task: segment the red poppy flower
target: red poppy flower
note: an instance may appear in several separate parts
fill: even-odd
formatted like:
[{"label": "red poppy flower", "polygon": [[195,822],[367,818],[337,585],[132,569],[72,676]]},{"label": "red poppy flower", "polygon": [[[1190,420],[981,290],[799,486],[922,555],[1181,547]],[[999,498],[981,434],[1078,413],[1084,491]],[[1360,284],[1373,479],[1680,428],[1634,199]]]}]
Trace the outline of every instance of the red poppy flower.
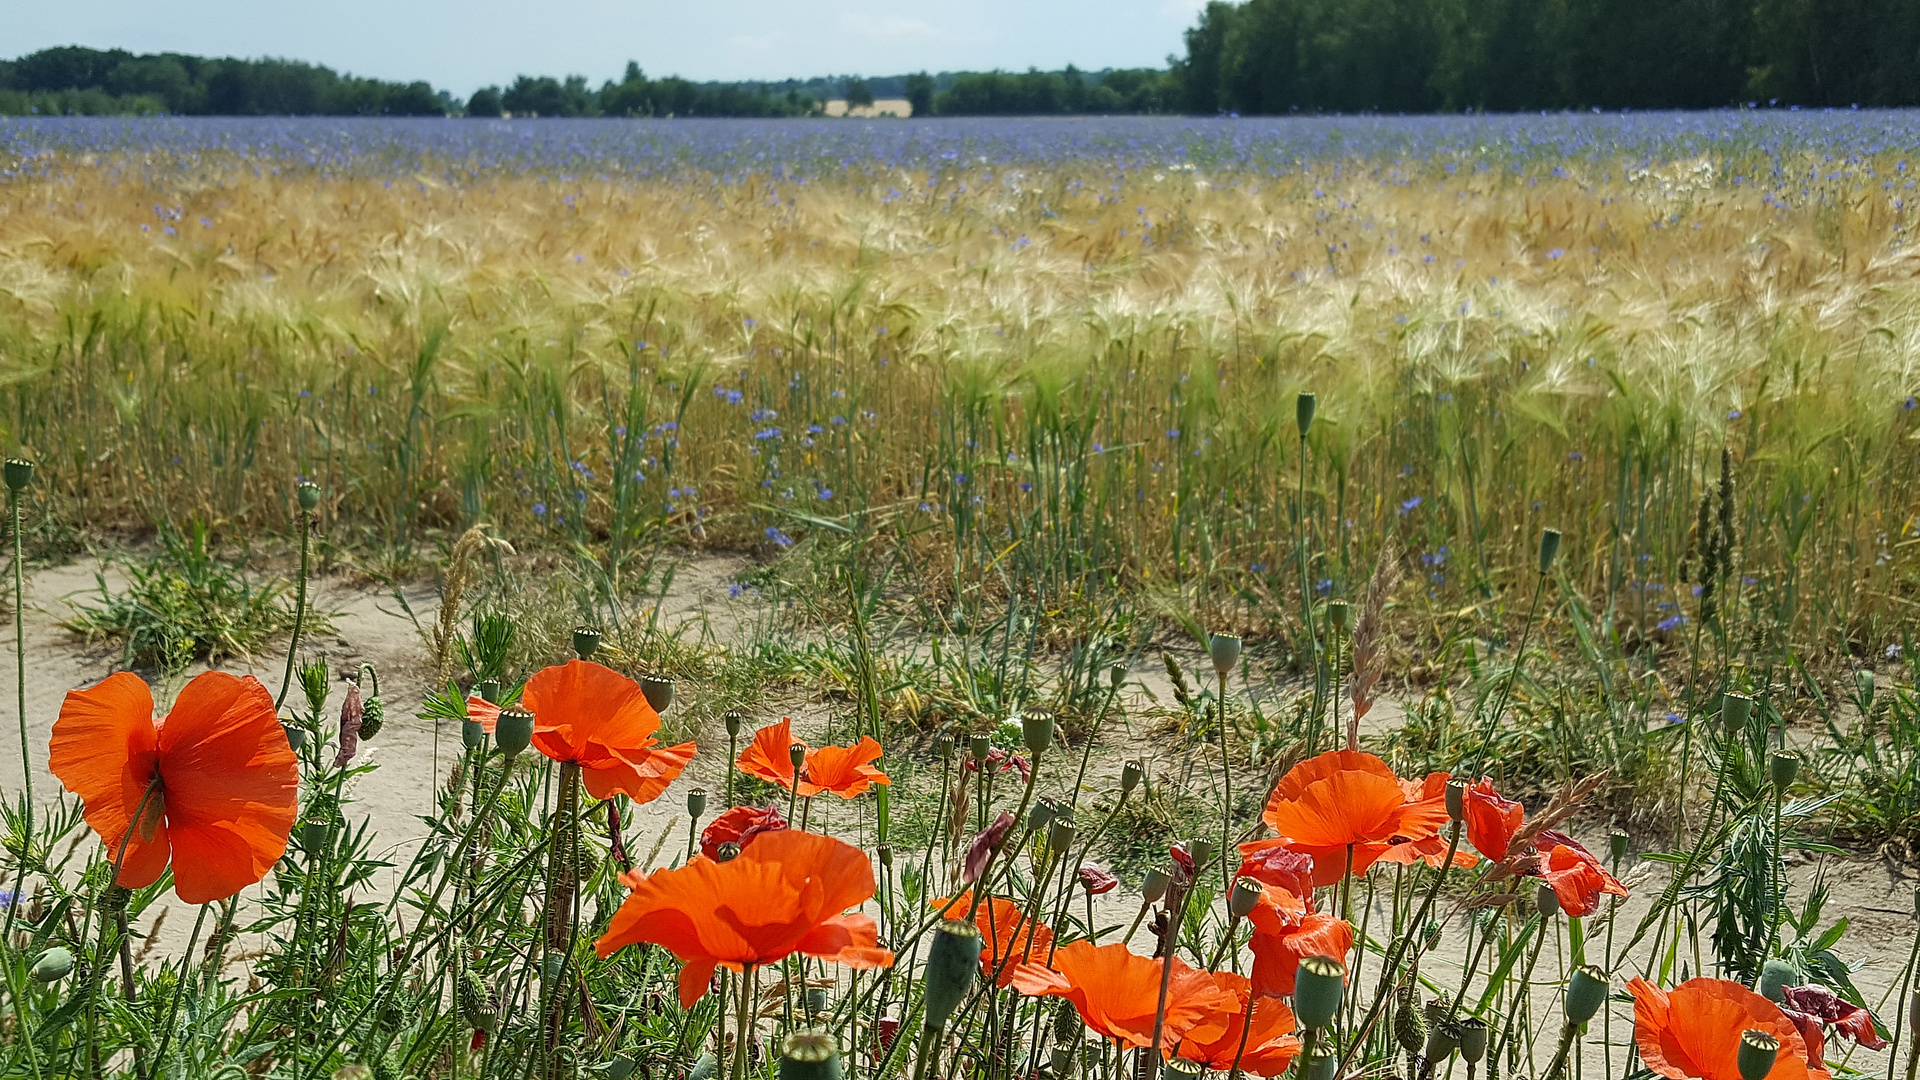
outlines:
[{"label": "red poppy flower", "polygon": [[1514,838],[1524,821],[1524,807],[1519,802],[1505,799],[1498,794],[1490,780],[1484,779],[1466,789],[1464,802],[1465,820],[1468,840],[1480,854],[1495,862],[1505,861]]},{"label": "red poppy flower", "polygon": [[661,719],[646,699],[638,683],[609,668],[588,661],[576,660],[542,669],[531,678],[521,692],[520,706],[536,714],[532,745],[553,760],[580,764],[587,792],[600,800],[619,792],[642,804],[655,800],[688,764],[697,749],[693,742],[661,748],[654,739]]},{"label": "red poppy flower", "polygon": [[1354,943],[1354,928],[1344,920],[1328,915],[1290,910],[1290,894],[1269,889],[1249,917],[1255,927],[1250,943],[1254,958],[1251,983],[1256,994],[1289,996],[1293,993],[1300,960],[1320,955],[1342,960]]},{"label": "red poppy flower", "polygon": [[1809,1066],[1806,1046],[1796,1026],[1772,1002],[1736,982],[1707,978],[1690,979],[1667,993],[1636,977],[1627,986],[1634,999],[1635,1037],[1642,1062],[1652,1071],[1671,1080],[1741,1080],[1736,1059],[1744,1030],[1761,1030],[1779,1039],[1780,1050],[1767,1080],[1831,1080],[1823,1066]]},{"label": "red poppy flower", "polygon": [[1243,1054],[1241,1050],[1243,1024],[1246,1020],[1246,1002],[1252,986],[1247,978],[1230,972],[1214,972],[1215,983],[1234,996],[1231,1004],[1220,1009],[1215,1022],[1207,1028],[1219,1027],[1219,1035],[1202,1039],[1193,1032],[1182,1034],[1175,1055],[1224,1073],[1234,1068],[1236,1055],[1242,1072],[1270,1078],[1285,1073],[1302,1046],[1295,1034],[1296,1020],[1288,1006],[1277,998],[1263,995],[1256,998],[1246,1036]]},{"label": "red poppy flower", "polygon": [[1806,1043],[1808,1062],[1817,1067],[1824,1059],[1825,1024],[1832,1024],[1837,1032],[1852,1039],[1861,1047],[1873,1050],[1884,1049],[1888,1043],[1877,1034],[1869,1011],[1846,1000],[1820,984],[1784,988],[1781,1010],[1796,1026]]},{"label": "red poppy flower", "polygon": [[298,762],[278,721],[271,694],[256,678],[206,671],[185,685],[164,721],[155,721],[152,694],[140,677],[122,671],[91,688],[68,692],[52,731],[49,766],[66,788],[82,799],[85,819],[101,838],[110,857],[118,857],[126,844],[117,883],[130,889],[152,884],[173,862],[176,892],[184,902],[198,904],[224,899],[263,879],[284,852],[297,812]]},{"label": "red poppy flower", "polygon": [[1599,861],[1583,848],[1557,843],[1546,855],[1541,875],[1554,892],[1564,913],[1572,917],[1586,917],[1597,911],[1601,893],[1624,897],[1628,895],[1628,889],[1600,865]]},{"label": "red poppy flower", "polygon": [[[973,921],[981,933],[983,945],[980,956],[983,977],[994,978],[996,985],[1003,988],[1009,985],[1015,968],[1023,963],[1032,961],[1043,962],[1051,949],[1055,935],[1045,923],[1030,922],[1016,903],[994,895],[974,910]],[[951,903],[951,914],[961,917],[972,903],[972,892],[964,892]],[[949,909],[949,899],[941,898],[931,902],[934,909]]]},{"label": "red poppy flower", "polygon": [[645,877],[629,872],[620,879],[633,890],[594,947],[602,958],[629,944],[658,943],[683,961],[678,992],[683,1007],[690,1007],[705,994],[717,967],[740,971],[781,960],[795,952],[860,968],[890,967],[893,953],[878,947],[875,921],[863,914],[842,914],[874,897],[875,882],[870,861],[860,849],[825,835],[788,830],[762,834],[736,858],[722,864],[700,857],[679,868],[663,869]]},{"label": "red poppy flower", "polygon": [[788,829],[788,823],[778,809],[744,806],[736,806],[722,813],[700,833],[701,853],[711,859],[718,859],[718,849],[724,844],[733,843],[743,852],[754,838],[762,834]]},{"label": "red poppy flower", "polygon": [[1353,873],[1363,873],[1392,847],[1433,837],[1448,818],[1443,795],[1448,774],[1435,772],[1419,783],[1403,783],[1379,757],[1358,751],[1336,749],[1300,763],[1283,776],[1267,804],[1263,818],[1282,838],[1242,846],[1243,855],[1257,855],[1275,844],[1312,856],[1315,885],[1331,885],[1345,876],[1350,849]]},{"label": "red poppy flower", "polygon": [[[1087,1028],[1129,1049],[1148,1046],[1152,1039],[1164,961],[1137,955],[1120,942],[1097,946],[1082,938],[1056,950],[1050,966],[1026,963],[1014,970],[1010,985],[1026,996],[1056,996],[1070,1000]],[[1222,989],[1209,972],[1193,968],[1175,957],[1164,1019],[1165,1036],[1182,1031],[1199,1040],[1218,1037],[1218,1026],[1205,1021],[1233,1004],[1233,994]]]},{"label": "red poppy flower", "polygon": [[783,718],[780,722],[760,729],[736,762],[743,772],[791,790],[796,783],[790,748],[797,745],[806,750],[797,790],[798,796],[809,798],[827,790],[846,800],[864,793],[873,783],[890,784],[889,777],[871,764],[883,755],[883,748],[870,737],[863,737],[852,747],[827,746],[817,750],[807,749],[804,741],[791,737],[791,718]]}]

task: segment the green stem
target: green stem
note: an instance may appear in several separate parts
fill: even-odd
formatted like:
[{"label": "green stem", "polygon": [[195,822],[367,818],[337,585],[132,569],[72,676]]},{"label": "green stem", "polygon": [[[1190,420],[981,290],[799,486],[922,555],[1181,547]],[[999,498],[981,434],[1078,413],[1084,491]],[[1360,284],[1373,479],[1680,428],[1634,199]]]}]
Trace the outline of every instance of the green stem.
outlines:
[{"label": "green stem", "polygon": [[1547,576],[1544,572],[1538,576],[1535,592],[1529,607],[1518,649],[1515,653],[1508,678],[1505,683],[1497,706],[1489,716],[1481,734],[1471,769],[1467,770],[1466,777],[1470,781],[1480,776],[1487,751],[1500,719],[1511,696],[1512,689],[1524,667],[1525,653]]},{"label": "green stem", "polygon": [[276,712],[281,707],[290,688],[297,648],[302,628],[307,597],[310,550],[311,515],[303,509],[299,516],[301,538],[299,575],[297,585],[295,620],[289,644],[282,685],[275,703]]},{"label": "green stem", "polygon": [[162,1074],[165,1068],[165,1057],[173,1032],[173,1028],[188,979],[187,974],[192,961],[192,953],[201,932],[210,904],[201,904],[194,926],[181,959],[181,966],[165,1022],[162,1026],[160,1041],[152,1062],[152,1071],[148,1074],[149,1080]]},{"label": "green stem", "polygon": [[1344,1075],[1351,1060],[1365,1042],[1373,1026],[1377,1022],[1389,996],[1388,991],[1410,944],[1418,935],[1416,929],[1425,925],[1426,918],[1452,867],[1462,833],[1461,822],[1455,821],[1450,826],[1448,847],[1443,861],[1416,914],[1407,924],[1409,931],[1395,941],[1384,964],[1374,998],[1362,1023],[1357,1028],[1335,1070],[1335,1076]]}]

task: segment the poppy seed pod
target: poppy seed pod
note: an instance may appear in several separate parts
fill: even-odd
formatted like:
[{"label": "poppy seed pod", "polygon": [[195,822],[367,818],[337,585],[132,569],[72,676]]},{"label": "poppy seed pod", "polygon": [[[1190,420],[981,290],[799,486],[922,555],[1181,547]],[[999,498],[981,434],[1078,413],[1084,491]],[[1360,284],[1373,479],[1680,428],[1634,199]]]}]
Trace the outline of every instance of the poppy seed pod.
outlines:
[{"label": "poppy seed pod", "polygon": [[1237,635],[1221,633],[1213,633],[1209,639],[1209,654],[1216,671],[1223,677],[1237,666],[1241,656],[1243,645],[1242,639]]},{"label": "poppy seed pod", "polygon": [[282,727],[287,739],[289,747],[297,753],[304,749],[307,740],[305,730],[294,724],[283,722]]},{"label": "poppy seed pod", "polygon": [[1170,875],[1162,868],[1150,868],[1144,876],[1141,887],[1144,902],[1149,905],[1158,902],[1164,897],[1171,882]]},{"label": "poppy seed pod", "polygon": [[1920,990],[1915,990],[1910,995],[1908,1005],[1908,1030],[1920,1030]]},{"label": "poppy seed pod", "polygon": [[1210,863],[1214,853],[1214,845],[1210,838],[1196,836],[1186,841],[1186,850],[1197,868]]},{"label": "poppy seed pod", "polygon": [[1870,669],[1861,669],[1855,673],[1856,685],[1862,705],[1867,709],[1871,709],[1875,698],[1876,685],[1874,672]]},{"label": "poppy seed pod", "polygon": [[1784,961],[1770,960],[1764,964],[1757,988],[1764,997],[1776,1003],[1784,1002],[1784,991],[1787,987],[1797,985],[1801,980],[1798,970],[1792,965]]},{"label": "poppy seed pod", "polygon": [[806,1008],[809,1014],[817,1016],[828,1011],[828,993],[824,988],[815,987],[807,989],[805,1000]]},{"label": "poppy seed pod", "polygon": [[1539,570],[1542,575],[1550,573],[1557,557],[1561,541],[1561,534],[1559,530],[1549,528],[1542,531],[1539,548]]},{"label": "poppy seed pod", "polygon": [[1020,717],[1023,744],[1036,758],[1050,746],[1053,740],[1055,723],[1052,714],[1044,712],[1037,712]]},{"label": "poppy seed pod", "polygon": [[57,982],[71,973],[75,965],[74,955],[64,947],[54,946],[42,952],[34,962],[30,970],[31,979],[43,983]]},{"label": "poppy seed pod", "polygon": [[1720,717],[1723,730],[1726,734],[1733,734],[1745,727],[1751,715],[1753,700],[1748,695],[1727,692],[1723,697]]},{"label": "poppy seed pod", "polygon": [[571,634],[573,651],[580,660],[591,660],[602,642],[602,631],[595,627],[586,625],[574,627]]},{"label": "poppy seed pod", "polygon": [[607,1080],[625,1080],[632,1075],[636,1067],[636,1062],[630,1055],[620,1054],[609,1060],[604,1073]]},{"label": "poppy seed pod", "polygon": [[[316,485],[310,482],[301,482],[297,487],[296,492],[298,504],[303,511],[310,512],[316,509],[321,499],[321,489]],[[9,470],[8,479],[11,487],[11,471]]]},{"label": "poppy seed pod", "polygon": [[728,710],[723,715],[723,725],[729,737],[737,737],[741,730],[744,722],[744,715],[737,710]]},{"label": "poppy seed pod", "polygon": [[1115,663],[1109,668],[1108,675],[1110,688],[1117,689],[1124,683],[1127,672],[1126,666],[1121,663]]},{"label": "poppy seed pod", "polygon": [[1452,1023],[1444,1020],[1429,1027],[1424,1056],[1431,1062],[1437,1063],[1447,1060],[1458,1049],[1460,1041],[1460,1030]]},{"label": "poppy seed pod", "polygon": [[715,862],[720,863],[729,862],[739,856],[741,849],[739,842],[729,841],[719,845],[715,852]]},{"label": "poppy seed pod", "polygon": [[1776,790],[1784,793],[1795,782],[1800,766],[1800,759],[1795,753],[1782,750],[1772,751],[1769,757],[1769,773],[1771,781]]},{"label": "poppy seed pod", "polygon": [[1550,919],[1561,912],[1561,905],[1558,895],[1550,885],[1543,882],[1538,887],[1535,898],[1536,909],[1543,918]]},{"label": "poppy seed pod", "polygon": [[1315,1030],[1326,1027],[1337,1014],[1343,998],[1346,966],[1337,959],[1325,956],[1303,958],[1299,965],[1295,983],[1294,1012],[1303,1030]]},{"label": "poppy seed pod", "polygon": [[550,950],[544,955],[542,971],[544,979],[549,982],[558,980],[564,972],[568,957],[566,952],[559,950]]},{"label": "poppy seed pod", "polygon": [[1624,859],[1627,854],[1630,840],[1629,834],[1622,830],[1616,829],[1609,833],[1609,853],[1612,863],[1617,867]]},{"label": "poppy seed pod", "polygon": [[1448,781],[1444,794],[1445,806],[1451,821],[1458,823],[1464,820],[1464,797],[1469,785],[1465,779],[1454,778]]},{"label": "poppy seed pod", "polygon": [[1344,599],[1335,599],[1328,602],[1328,621],[1335,631],[1341,634],[1345,634],[1351,629],[1352,619],[1351,603]]},{"label": "poppy seed pod", "polygon": [[957,920],[946,920],[936,931],[928,950],[923,989],[924,1025],[929,1032],[941,1030],[973,985],[978,970],[982,944],[981,933],[973,923]]},{"label": "poppy seed pod", "polygon": [[11,458],[6,460],[4,467],[4,477],[7,488],[13,492],[21,492],[31,484],[36,465],[31,461],[19,458]]},{"label": "poppy seed pod", "polygon": [[1123,796],[1130,794],[1133,789],[1139,785],[1143,775],[1143,767],[1140,761],[1134,760],[1124,763],[1120,779],[1120,788]]},{"label": "poppy seed pod", "polygon": [[704,788],[695,788],[688,792],[686,799],[686,805],[689,816],[696,819],[702,816],[705,812],[708,794]]},{"label": "poppy seed pod", "polygon": [[936,741],[935,748],[937,759],[944,763],[951,760],[955,745],[952,736],[948,734],[941,734]]},{"label": "poppy seed pod", "polygon": [[487,733],[480,721],[468,718],[462,722],[461,734],[464,748],[470,751],[481,747],[486,743]]},{"label": "poppy seed pod", "polygon": [[1182,1080],[1198,1080],[1205,1072],[1204,1066],[1184,1058],[1175,1057],[1166,1060],[1164,1071],[1167,1077]]},{"label": "poppy seed pod", "polygon": [[1059,812],[1059,808],[1048,800],[1042,799],[1029,809],[1026,819],[1026,827],[1037,834],[1043,832],[1050,826]]},{"label": "poppy seed pod", "polygon": [[970,752],[976,764],[983,763],[991,752],[990,736],[983,733],[977,733],[970,736]]},{"label": "poppy seed pod", "polygon": [[1607,974],[1596,965],[1586,965],[1576,969],[1570,978],[1563,1007],[1568,1022],[1581,1025],[1591,1019],[1604,1003],[1609,989]]},{"label": "poppy seed pod", "polygon": [[498,679],[483,679],[474,684],[474,694],[489,703],[498,704],[501,696],[501,685]]},{"label": "poppy seed pod", "polygon": [[657,714],[663,714],[672,705],[674,698],[674,682],[671,678],[655,675],[643,675],[639,681],[644,698]]},{"label": "poppy seed pod", "polygon": [[1763,1080],[1770,1074],[1777,1059],[1780,1046],[1778,1039],[1770,1033],[1755,1029],[1743,1031],[1737,1055],[1737,1067],[1742,1080]]},{"label": "poppy seed pod", "polygon": [[1071,1046],[1056,1046],[1050,1051],[1049,1073],[1052,1077],[1061,1078],[1070,1075],[1073,1063],[1074,1051]]},{"label": "poppy seed pod", "polygon": [[1315,1045],[1306,1055],[1305,1074],[1306,1080],[1333,1080],[1338,1066],[1338,1049],[1327,1042]]},{"label": "poppy seed pod", "polygon": [[331,849],[334,830],[334,823],[324,820],[309,820],[302,825],[300,831],[300,841],[302,849],[311,857],[317,857]]},{"label": "poppy seed pod", "polygon": [[1479,1018],[1470,1016],[1460,1019],[1456,1024],[1459,1052],[1463,1060],[1471,1064],[1476,1063],[1484,1057],[1488,1047],[1490,1030],[1487,1024]]},{"label": "poppy seed pod", "polygon": [[790,763],[797,772],[804,767],[807,750],[805,745],[797,742],[790,744],[789,751]]},{"label": "poppy seed pod", "polygon": [[533,732],[535,717],[531,711],[518,706],[510,706],[501,710],[497,718],[494,733],[496,747],[510,760],[528,747]]},{"label": "poppy seed pod", "polygon": [[891,844],[881,844],[876,846],[876,858],[881,867],[889,867],[893,866],[894,855]]},{"label": "poppy seed pod", "polygon": [[1071,817],[1060,813],[1050,824],[1047,841],[1049,851],[1058,854],[1063,854],[1071,847],[1075,834],[1075,825]]},{"label": "poppy seed pod", "polygon": [[1306,439],[1314,419],[1317,405],[1316,395],[1312,392],[1299,392],[1296,397],[1296,423],[1300,439]]},{"label": "poppy seed pod", "polygon": [[1229,910],[1234,918],[1245,918],[1256,908],[1264,893],[1262,886],[1257,882],[1249,878],[1242,877],[1236,879],[1229,897]]}]

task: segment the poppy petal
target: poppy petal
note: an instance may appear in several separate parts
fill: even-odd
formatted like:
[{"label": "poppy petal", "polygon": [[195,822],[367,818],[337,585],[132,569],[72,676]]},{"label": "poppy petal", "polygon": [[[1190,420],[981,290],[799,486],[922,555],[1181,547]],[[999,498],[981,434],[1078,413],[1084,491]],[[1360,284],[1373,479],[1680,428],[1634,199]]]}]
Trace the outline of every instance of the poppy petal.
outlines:
[{"label": "poppy petal", "polygon": [[150,840],[137,834],[120,851],[132,814],[141,807],[158,764],[158,734],[152,721],[153,703],[147,684],[136,675],[121,671],[92,687],[67,693],[52,732],[48,767],[67,789],[82,800],[84,818],[102,839],[109,859],[122,859],[118,883],[127,888],[140,888],[160,878],[169,860],[170,844],[165,825],[155,814],[163,797],[157,791],[141,815],[155,823]]},{"label": "poppy petal", "polygon": [[205,672],[188,683],[157,733],[168,823],[174,849],[176,889],[183,900],[197,904],[225,898],[264,878],[284,853],[297,812],[298,763],[277,718],[270,692],[254,677],[238,678],[224,672]]},{"label": "poppy petal", "polygon": [[805,743],[791,737],[791,718],[784,718],[777,723],[759,729],[747,748],[741,753],[737,761],[738,767],[747,774],[787,788],[794,787],[794,769],[791,757],[791,747],[796,744],[804,747]]}]

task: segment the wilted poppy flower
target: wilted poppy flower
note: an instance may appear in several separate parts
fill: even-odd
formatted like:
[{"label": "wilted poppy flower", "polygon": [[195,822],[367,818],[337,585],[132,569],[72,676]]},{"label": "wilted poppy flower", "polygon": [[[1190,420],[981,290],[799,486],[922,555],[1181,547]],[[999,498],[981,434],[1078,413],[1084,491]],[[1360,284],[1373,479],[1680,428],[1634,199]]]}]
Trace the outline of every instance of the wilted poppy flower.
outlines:
[{"label": "wilted poppy flower", "polygon": [[[1010,984],[1014,967],[1029,961],[1043,961],[1051,949],[1054,938],[1053,932],[1045,923],[1029,921],[1016,903],[1003,897],[992,896],[973,910],[973,922],[980,931],[983,945],[980,956],[983,977],[994,979],[996,985],[1003,988]],[[962,917],[972,904],[972,892],[964,892],[950,902],[946,897],[932,901],[932,907],[949,911],[954,917]]]},{"label": "wilted poppy flower", "polygon": [[1276,846],[1310,855],[1313,860],[1313,885],[1331,885],[1346,875],[1350,851],[1352,873],[1361,874],[1392,848],[1433,837],[1448,818],[1443,795],[1448,774],[1435,772],[1417,784],[1402,782],[1378,756],[1358,751],[1336,749],[1299,763],[1281,779],[1263,812],[1263,820],[1281,836],[1279,840],[1242,845],[1242,856],[1255,857]]},{"label": "wilted poppy flower", "polygon": [[[1031,775],[1029,763],[1023,755],[1011,754],[1002,748],[993,748],[985,760],[985,765],[989,774],[1003,773],[1011,769],[1018,772],[1023,783],[1027,781]],[[965,760],[964,771],[978,771],[981,767],[981,763],[969,755]]]},{"label": "wilted poppy flower", "polygon": [[723,844],[732,843],[744,851],[754,838],[765,833],[786,830],[789,824],[777,809],[745,806],[736,806],[722,813],[700,833],[700,852],[710,859],[718,859],[718,850]]},{"label": "wilted poppy flower", "polygon": [[1504,861],[1508,856],[1513,839],[1524,822],[1524,807],[1519,802],[1505,799],[1498,794],[1490,780],[1483,779],[1465,790],[1464,813],[1468,840],[1480,854],[1495,862]]},{"label": "wilted poppy flower", "polygon": [[140,677],[122,671],[87,689],[68,692],[53,728],[48,766],[83,803],[84,818],[102,839],[110,858],[122,858],[117,884],[136,889],[157,881],[172,860],[177,893],[184,902],[199,904],[224,899],[263,879],[284,852],[297,812],[298,761],[278,720],[271,695],[257,679],[218,672],[204,672],[185,685],[164,721],[155,721],[152,694]]},{"label": "wilted poppy flower", "polygon": [[1198,1030],[1182,1033],[1175,1054],[1216,1071],[1227,1072],[1235,1066],[1235,1058],[1242,1072],[1267,1078],[1284,1074],[1302,1046],[1295,1034],[1296,1020],[1288,1006],[1276,997],[1261,995],[1255,1000],[1242,1054],[1242,1032],[1248,994],[1252,992],[1248,978],[1229,972],[1214,972],[1215,982],[1234,998],[1203,1026],[1209,1032],[1218,1027],[1218,1034],[1210,1038],[1198,1037]]},{"label": "wilted poppy flower", "polygon": [[1888,1043],[1877,1034],[1871,1015],[1867,1010],[1844,999],[1826,986],[1810,985],[1784,988],[1781,1010],[1796,1026],[1806,1043],[1808,1063],[1817,1067],[1823,1062],[1825,1036],[1823,1025],[1832,1024],[1838,1033],[1852,1039],[1861,1047],[1872,1050],[1884,1049]]},{"label": "wilted poppy flower", "polygon": [[1602,868],[1597,858],[1578,845],[1556,844],[1546,852],[1541,875],[1553,890],[1564,913],[1572,917],[1586,917],[1596,912],[1602,893],[1623,897],[1628,896],[1628,890],[1611,874]]},{"label": "wilted poppy flower", "polygon": [[[1096,946],[1083,938],[1055,950],[1051,964],[1026,963],[1014,970],[1010,985],[1026,996],[1057,996],[1071,1001],[1086,1027],[1128,1049],[1148,1046],[1152,1040],[1164,961],[1138,956],[1121,943]],[[1220,987],[1209,972],[1195,969],[1175,957],[1172,964],[1163,1035],[1185,1032],[1198,1040],[1218,1037],[1220,1026],[1206,1021],[1234,1003],[1233,995]]]},{"label": "wilted poppy flower", "polygon": [[[654,736],[660,726],[660,716],[646,700],[638,683],[611,669],[589,661],[575,660],[539,670],[522,689],[519,704],[536,716],[531,745],[552,760],[580,765],[586,791],[599,800],[620,792],[642,805],[658,797],[684,769],[697,749],[693,741],[666,748],[657,744]],[[500,708],[477,698],[468,698],[468,715],[492,733]]]},{"label": "wilted poppy flower", "polygon": [[1306,912],[1291,894],[1269,887],[1248,918],[1255,928],[1250,943],[1254,958],[1251,983],[1255,993],[1269,995],[1289,995],[1293,993],[1300,961],[1308,957],[1321,956],[1343,959],[1354,943],[1354,929],[1347,921],[1328,915]]},{"label": "wilted poppy flower", "polygon": [[1285,891],[1310,903],[1313,889],[1313,858],[1303,852],[1294,851],[1280,844],[1271,844],[1244,855],[1236,874]]},{"label": "wilted poppy flower", "polygon": [[1642,1061],[1651,1071],[1674,1080],[1741,1080],[1736,1060],[1744,1031],[1762,1030],[1780,1041],[1779,1053],[1766,1080],[1831,1080],[1824,1067],[1809,1066],[1806,1046],[1794,1023],[1772,1002],[1734,981],[1706,978],[1690,979],[1667,993],[1636,977],[1627,986],[1634,999],[1635,1037]]},{"label": "wilted poppy flower", "polygon": [[989,858],[1001,845],[1014,824],[1012,813],[1002,811],[989,826],[974,837],[963,859],[962,882],[970,884],[977,880],[985,870]]},{"label": "wilted poppy flower", "polygon": [[1076,872],[1077,877],[1086,893],[1090,895],[1102,895],[1115,889],[1119,883],[1117,877],[1090,865],[1082,865]]},{"label": "wilted poppy flower", "polygon": [[780,722],[760,729],[736,762],[745,773],[789,789],[795,789],[795,772],[790,749],[797,745],[806,750],[798,782],[797,795],[808,798],[828,790],[846,800],[862,795],[873,783],[890,784],[888,777],[871,764],[883,755],[882,747],[870,737],[863,737],[852,747],[829,746],[814,750],[791,735],[791,718],[783,718]]},{"label": "wilted poppy flower", "polygon": [[679,868],[659,870],[649,876],[627,873],[620,880],[633,889],[594,948],[602,958],[629,944],[658,943],[682,961],[678,991],[683,1007],[690,1007],[705,994],[717,966],[738,972],[780,960],[796,952],[862,969],[891,966],[893,953],[878,947],[875,921],[863,914],[842,914],[874,897],[875,882],[870,861],[860,849],[825,835],[788,830],[762,834],[734,860],[719,864],[702,856]]}]

